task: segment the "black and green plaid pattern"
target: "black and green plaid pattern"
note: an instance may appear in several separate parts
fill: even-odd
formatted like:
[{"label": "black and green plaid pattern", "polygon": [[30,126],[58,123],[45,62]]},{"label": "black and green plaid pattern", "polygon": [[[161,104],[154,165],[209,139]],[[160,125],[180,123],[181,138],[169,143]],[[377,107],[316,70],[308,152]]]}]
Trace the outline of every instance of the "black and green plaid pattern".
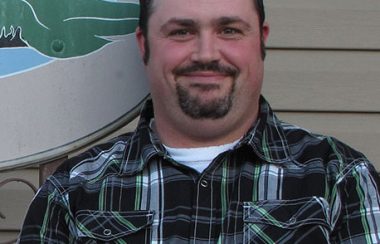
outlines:
[{"label": "black and green plaid pattern", "polygon": [[149,126],[153,114],[151,101],[147,103],[141,116],[140,124],[135,132],[117,138],[107,143],[96,147],[66,162],[42,187],[34,199],[25,220],[20,239],[21,243],[210,243],[380,243],[379,179],[373,167],[364,156],[333,138],[313,134],[301,128],[279,121],[262,97],[260,104],[260,114],[257,122],[233,150],[225,152],[218,156],[202,174],[173,161]]}]

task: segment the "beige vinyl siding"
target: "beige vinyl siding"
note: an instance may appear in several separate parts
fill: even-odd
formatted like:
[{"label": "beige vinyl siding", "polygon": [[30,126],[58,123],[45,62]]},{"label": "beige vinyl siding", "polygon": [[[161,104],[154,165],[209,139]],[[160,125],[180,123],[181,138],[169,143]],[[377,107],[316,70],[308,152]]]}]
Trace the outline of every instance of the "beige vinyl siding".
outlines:
[{"label": "beige vinyl siding", "polygon": [[349,112],[380,112],[380,52],[360,51],[290,50],[270,50],[268,53],[265,68],[265,75],[263,92],[274,108],[278,110],[293,111],[326,111]]},{"label": "beige vinyl siding", "polygon": [[271,36],[268,43],[269,47],[292,48],[299,48],[303,49],[307,48],[330,49],[361,49],[380,50],[380,1],[376,0],[320,0],[316,1],[300,0],[263,0],[267,10],[267,19],[271,26]]},{"label": "beige vinyl siding", "polygon": [[[268,51],[265,67],[265,75],[263,93],[278,113],[280,118],[319,133],[334,136],[366,154],[380,171],[380,148],[378,141],[380,132],[380,0],[320,0],[316,1],[296,0],[264,0],[267,10],[267,19],[271,26],[270,36],[267,43]],[[21,183],[12,183],[0,189],[0,211],[8,217],[4,220],[0,218],[0,242],[11,239],[16,235],[32,196],[31,190]],[[26,178],[38,185],[38,169],[23,169],[11,172],[0,173],[0,180],[14,176]],[[124,128],[115,134],[120,134],[131,129],[135,126],[136,120],[133,124]],[[76,155],[76,151],[68,156]]]}]

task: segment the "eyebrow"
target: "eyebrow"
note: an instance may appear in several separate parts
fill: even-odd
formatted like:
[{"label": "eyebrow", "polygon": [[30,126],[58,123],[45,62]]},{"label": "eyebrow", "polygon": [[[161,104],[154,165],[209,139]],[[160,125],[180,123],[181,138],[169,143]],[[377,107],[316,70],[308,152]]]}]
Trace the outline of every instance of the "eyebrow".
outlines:
[{"label": "eyebrow", "polygon": [[[237,16],[224,16],[219,18],[212,20],[212,25],[217,26],[224,26],[237,23],[242,24],[244,28],[249,29],[251,29],[251,25],[247,22]],[[165,30],[168,26],[173,25],[178,25],[184,27],[198,27],[199,23],[196,21],[192,19],[182,18],[178,18],[174,17],[174,18],[169,19],[166,23],[162,25],[161,30]]]},{"label": "eyebrow", "polygon": [[191,27],[198,26],[198,24],[193,19],[177,18],[171,18],[165,23],[160,27],[161,31],[163,31],[169,27],[171,25],[177,25],[185,27]]},{"label": "eyebrow", "polygon": [[216,25],[223,25],[221,26],[232,24],[238,23],[241,24],[246,28],[250,28],[251,26],[250,24],[239,17],[237,16],[234,16],[230,17],[221,17],[217,19],[214,21]]}]

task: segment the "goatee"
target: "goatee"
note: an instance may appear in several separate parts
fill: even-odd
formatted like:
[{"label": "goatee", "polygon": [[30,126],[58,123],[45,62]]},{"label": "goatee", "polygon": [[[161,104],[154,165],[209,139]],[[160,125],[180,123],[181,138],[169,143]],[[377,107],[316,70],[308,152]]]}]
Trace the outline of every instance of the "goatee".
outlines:
[{"label": "goatee", "polygon": [[[219,62],[215,62],[203,63],[195,62],[190,65],[175,69],[173,73],[178,76],[182,76],[191,75],[191,73],[199,71],[211,71],[223,75],[232,77],[232,83],[227,95],[212,99],[206,102],[202,101],[201,97],[195,95],[191,95],[189,91],[185,87],[178,83],[176,84],[176,88],[179,105],[184,113],[194,119],[218,119],[224,117],[230,110],[232,106],[235,87],[235,79],[239,72],[237,68],[220,64]],[[212,90],[220,89],[218,84],[193,84],[192,87],[205,92]]]},{"label": "goatee", "polygon": [[[234,83],[231,87],[230,91],[226,96],[212,99],[212,100],[205,102],[198,96],[192,96],[188,90],[184,87],[179,84],[177,84],[176,88],[180,107],[184,113],[194,119],[217,119],[222,118],[227,115],[231,108],[233,103]],[[197,89],[202,89],[206,90],[213,89],[213,88],[209,86],[218,86],[216,85],[203,85],[198,85]]]}]

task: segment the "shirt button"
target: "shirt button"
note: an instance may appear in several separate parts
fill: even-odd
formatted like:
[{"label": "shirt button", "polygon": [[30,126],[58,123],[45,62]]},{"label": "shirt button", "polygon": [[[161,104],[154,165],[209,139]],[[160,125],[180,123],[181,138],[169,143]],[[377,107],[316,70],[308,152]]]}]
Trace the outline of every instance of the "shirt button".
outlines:
[{"label": "shirt button", "polygon": [[104,228],[103,233],[105,236],[109,236],[113,233],[112,232],[110,229],[105,229]]},{"label": "shirt button", "polygon": [[202,180],[200,184],[201,184],[201,186],[205,188],[208,187],[208,181],[206,180]]}]

